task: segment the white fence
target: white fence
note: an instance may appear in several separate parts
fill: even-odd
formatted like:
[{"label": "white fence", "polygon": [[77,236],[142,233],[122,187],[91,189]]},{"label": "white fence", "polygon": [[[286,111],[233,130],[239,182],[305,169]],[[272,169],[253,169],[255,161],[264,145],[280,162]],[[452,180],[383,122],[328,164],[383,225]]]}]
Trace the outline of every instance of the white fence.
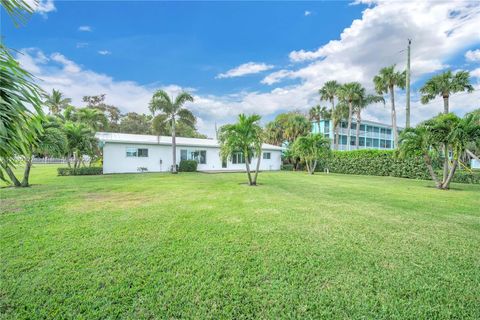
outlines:
[{"label": "white fence", "polygon": [[[67,163],[67,160],[64,158],[33,158],[32,163],[37,164],[62,164]],[[73,160],[74,159],[70,159],[71,163]]]}]

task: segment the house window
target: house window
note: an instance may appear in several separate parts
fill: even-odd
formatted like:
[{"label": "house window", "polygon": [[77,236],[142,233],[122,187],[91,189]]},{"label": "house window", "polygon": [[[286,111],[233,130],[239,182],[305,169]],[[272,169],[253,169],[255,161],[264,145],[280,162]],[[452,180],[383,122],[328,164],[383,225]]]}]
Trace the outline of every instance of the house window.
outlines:
[{"label": "house window", "polygon": [[263,155],[263,159],[271,159],[271,153],[269,152],[264,152]]},{"label": "house window", "polygon": [[138,157],[148,157],[148,149],[146,148],[139,148],[137,152]]},{"label": "house window", "polygon": [[180,152],[180,159],[183,160],[195,160],[197,163],[202,164],[206,164],[206,150],[186,149],[181,149]]},{"label": "house window", "polygon": [[379,133],[380,129],[379,127],[373,127],[374,134],[375,133]]},{"label": "house window", "polygon": [[232,154],[232,163],[235,164],[243,164],[245,163],[245,159],[243,153],[239,152]]},{"label": "house window", "polygon": [[126,150],[126,157],[148,157],[148,149],[146,148],[141,148],[127,147]]},{"label": "house window", "polygon": [[379,146],[379,139],[373,139],[373,147],[378,148]]}]

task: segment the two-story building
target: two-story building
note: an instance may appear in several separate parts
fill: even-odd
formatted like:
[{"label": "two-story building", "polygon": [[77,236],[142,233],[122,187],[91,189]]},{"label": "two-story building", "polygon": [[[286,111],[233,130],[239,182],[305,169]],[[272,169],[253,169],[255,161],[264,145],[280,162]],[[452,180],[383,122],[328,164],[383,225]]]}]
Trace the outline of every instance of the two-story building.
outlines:
[{"label": "two-story building", "polygon": [[[359,145],[356,147],[356,133],[357,125],[355,121],[352,121],[351,127],[349,130],[347,121],[342,122],[338,131],[339,137],[338,150],[374,149],[390,150],[395,148],[394,143],[394,139],[392,126],[376,122],[364,120],[360,123]],[[333,142],[334,134],[333,122],[330,120],[321,120],[319,127],[317,122],[312,122],[312,132],[317,133],[321,133],[332,140],[332,149],[335,143]],[[349,133],[351,138],[350,146],[347,146],[347,137]]]}]

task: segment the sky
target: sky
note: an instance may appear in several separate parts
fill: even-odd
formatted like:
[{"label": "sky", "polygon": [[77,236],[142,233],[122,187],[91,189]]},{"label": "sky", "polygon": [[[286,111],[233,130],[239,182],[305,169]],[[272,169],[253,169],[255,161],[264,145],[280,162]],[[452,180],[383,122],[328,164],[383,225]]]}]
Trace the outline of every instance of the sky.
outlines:
[{"label": "sky", "polygon": [[[66,1],[42,0],[26,24],[16,28],[4,11],[0,11],[0,31],[3,43],[14,50],[17,58],[24,67],[37,77],[39,83],[47,92],[57,88],[73,100],[74,105],[81,107],[83,95],[106,94],[107,103],[117,106],[124,112],[148,113],[148,101],[156,89],[164,89],[173,96],[184,90],[193,93],[195,101],[187,106],[198,118],[198,130],[214,137],[214,126],[232,122],[239,113],[260,113],[265,124],[280,113],[295,110],[305,111],[316,104],[329,105],[319,100],[318,90],[328,79],[343,82],[359,81],[370,93],[374,93],[372,79],[382,67],[396,64],[399,71],[405,69],[407,38],[412,39],[412,122],[417,123],[435,115],[444,109],[440,98],[426,105],[421,104],[418,90],[430,76],[449,69],[470,71],[475,91],[471,94],[458,93],[451,98],[451,110],[459,115],[480,107],[480,1],[390,1],[254,2],[214,1],[210,2],[116,1]],[[385,104],[370,105],[364,112],[362,119],[390,123],[390,103]],[[396,95],[398,122],[401,126],[405,121],[405,91],[397,90]]]}]

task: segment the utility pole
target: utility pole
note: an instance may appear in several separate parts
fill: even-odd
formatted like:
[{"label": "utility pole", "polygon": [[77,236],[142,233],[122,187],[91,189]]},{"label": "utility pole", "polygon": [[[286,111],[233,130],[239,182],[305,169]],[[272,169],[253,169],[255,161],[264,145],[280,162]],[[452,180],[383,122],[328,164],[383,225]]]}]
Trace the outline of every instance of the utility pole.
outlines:
[{"label": "utility pole", "polygon": [[406,99],[407,97],[406,104],[406,128],[410,128],[410,55],[411,39],[408,39],[407,60],[406,81]]}]

